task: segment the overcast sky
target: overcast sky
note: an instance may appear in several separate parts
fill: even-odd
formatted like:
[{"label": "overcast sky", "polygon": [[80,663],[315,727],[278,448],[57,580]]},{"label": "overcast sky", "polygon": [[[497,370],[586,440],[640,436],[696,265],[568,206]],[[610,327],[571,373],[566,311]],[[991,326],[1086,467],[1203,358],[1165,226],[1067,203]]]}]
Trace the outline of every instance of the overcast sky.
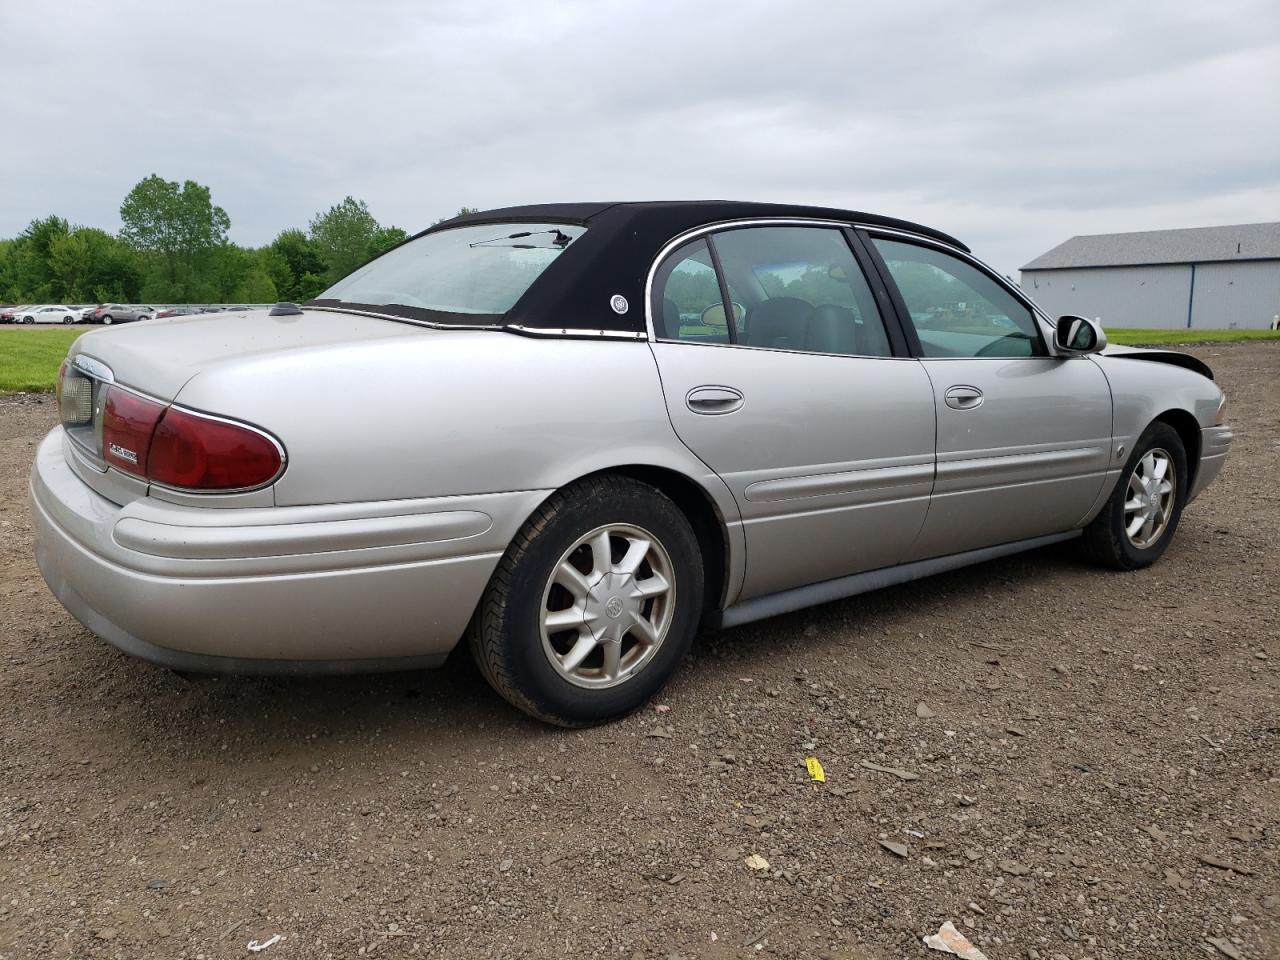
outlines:
[{"label": "overcast sky", "polygon": [[257,246],[349,195],[366,200],[378,220],[414,231],[464,205],[488,207],[535,201],[718,198],[808,202],[873,211],[921,221],[953,233],[1006,272],[1074,234],[1280,220],[1280,4],[1273,0],[1030,3],[1018,2],[657,2],[331,0],[112,0],[0,0],[0,35],[6,68],[0,87],[0,237],[16,234],[34,217],[55,213],[75,222],[117,230],[119,202],[146,174],[205,183],[232,220],[231,239]]}]

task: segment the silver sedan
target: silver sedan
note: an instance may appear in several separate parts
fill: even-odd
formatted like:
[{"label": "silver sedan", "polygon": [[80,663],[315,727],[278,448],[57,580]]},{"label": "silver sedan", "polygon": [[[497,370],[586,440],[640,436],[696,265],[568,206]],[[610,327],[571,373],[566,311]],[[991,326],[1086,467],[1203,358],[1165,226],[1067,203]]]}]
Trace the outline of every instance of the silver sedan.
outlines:
[{"label": "silver sedan", "polygon": [[1108,348],[1102,330],[1084,317],[1052,319],[955,239],[927,227],[848,210],[741,203],[547,204],[469,215],[435,226],[367,264],[311,302],[237,314],[158,319],[88,334],[76,341],[58,379],[61,423],[40,445],[30,483],[38,562],[54,595],[94,633],[129,653],[185,671],[298,673],[412,668],[439,664],[465,636],[485,677],[515,706],[555,724],[580,725],[615,717],[639,706],[669,680],[699,628],[723,628],[1072,538],[1103,566],[1125,570],[1155,563],[1173,538],[1183,510],[1219,473],[1232,438],[1223,395],[1202,363],[1179,353]]}]

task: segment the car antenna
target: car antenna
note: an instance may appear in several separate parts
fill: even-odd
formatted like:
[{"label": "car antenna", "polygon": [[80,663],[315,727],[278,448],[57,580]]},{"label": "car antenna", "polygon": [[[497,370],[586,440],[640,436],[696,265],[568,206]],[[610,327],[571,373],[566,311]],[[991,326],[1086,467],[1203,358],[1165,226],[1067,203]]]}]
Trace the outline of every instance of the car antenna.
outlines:
[{"label": "car antenna", "polygon": [[[553,244],[561,248],[565,247],[571,242],[572,238],[557,228],[538,231],[527,231],[519,232],[508,235],[470,243],[469,247],[473,248],[484,245],[493,244],[503,240],[514,240],[542,234],[554,234]],[[537,249],[535,244],[511,244],[510,246],[520,249]]]}]

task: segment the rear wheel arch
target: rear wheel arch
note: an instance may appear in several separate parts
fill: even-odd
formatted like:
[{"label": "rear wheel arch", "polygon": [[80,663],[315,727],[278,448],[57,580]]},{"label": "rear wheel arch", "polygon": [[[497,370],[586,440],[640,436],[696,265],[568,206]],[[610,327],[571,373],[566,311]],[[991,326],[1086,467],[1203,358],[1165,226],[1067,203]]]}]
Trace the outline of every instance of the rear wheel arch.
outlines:
[{"label": "rear wheel arch", "polygon": [[639,481],[655,488],[675,503],[693,528],[703,558],[704,584],[703,619],[721,610],[725,604],[729,577],[730,551],[726,522],[710,493],[688,475],[674,469],[647,464],[624,464],[601,469],[576,478],[562,485],[561,489],[586,479],[607,476],[621,476]]}]

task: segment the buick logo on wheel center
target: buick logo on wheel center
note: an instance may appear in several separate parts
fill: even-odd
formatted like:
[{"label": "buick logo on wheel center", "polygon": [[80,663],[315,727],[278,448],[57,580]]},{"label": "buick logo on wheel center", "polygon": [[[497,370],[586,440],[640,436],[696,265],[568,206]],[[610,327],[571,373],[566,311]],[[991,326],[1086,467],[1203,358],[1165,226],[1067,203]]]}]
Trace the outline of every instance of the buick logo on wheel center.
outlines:
[{"label": "buick logo on wheel center", "polygon": [[612,597],[607,602],[605,608],[607,615],[613,619],[618,619],[621,615],[623,611],[623,601],[617,597]]}]

